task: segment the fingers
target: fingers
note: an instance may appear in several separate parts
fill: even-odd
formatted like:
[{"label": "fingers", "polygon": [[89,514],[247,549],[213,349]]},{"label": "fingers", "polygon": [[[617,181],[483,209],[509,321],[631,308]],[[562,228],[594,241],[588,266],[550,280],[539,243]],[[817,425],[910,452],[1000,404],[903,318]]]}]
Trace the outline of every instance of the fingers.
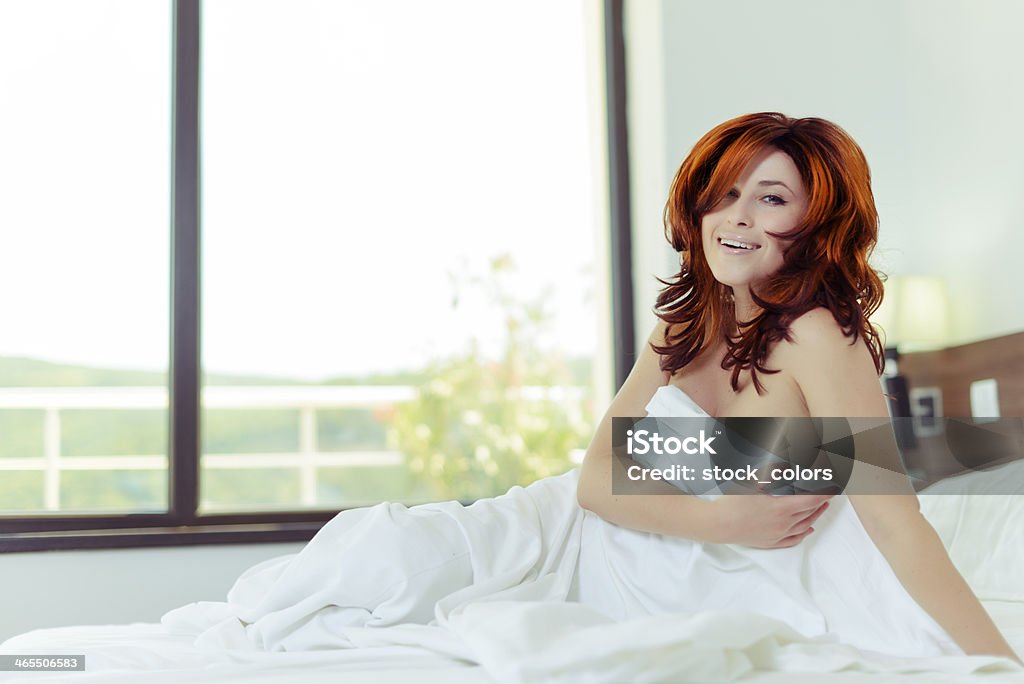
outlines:
[{"label": "fingers", "polygon": [[826,511],[829,506],[829,502],[825,501],[807,516],[800,520],[790,528],[786,537],[779,542],[780,546],[792,546],[798,543],[812,532],[814,528],[810,526]]},{"label": "fingers", "polygon": [[821,504],[818,508],[805,515],[794,523],[792,524],[787,533],[792,534],[800,533],[816,521],[830,505],[826,502]]},{"label": "fingers", "polygon": [[805,523],[809,525],[819,518],[829,506],[829,502],[823,502],[818,508],[813,511],[797,524],[801,525]]},{"label": "fingers", "polygon": [[786,497],[790,506],[790,512],[793,517],[802,517],[810,512],[818,510],[822,505],[827,504],[828,500],[834,496],[834,494],[816,494],[818,495]]},{"label": "fingers", "polygon": [[[762,520],[765,524],[764,533],[771,534],[770,529],[774,527],[776,534],[782,533],[783,537],[770,542],[771,536],[760,542],[747,542],[756,548],[785,548],[797,545],[814,531],[814,525],[830,506],[829,500],[835,495],[830,493],[801,496],[765,497],[747,500],[749,512],[764,516]],[[762,508],[767,500],[769,508]]]},{"label": "fingers", "polygon": [[801,533],[791,535],[780,540],[774,548],[783,548],[795,546],[799,543],[814,531],[814,527],[809,527]]},{"label": "fingers", "polygon": [[816,507],[832,498],[837,494],[834,493],[825,493],[812,495],[806,497],[809,507]]}]

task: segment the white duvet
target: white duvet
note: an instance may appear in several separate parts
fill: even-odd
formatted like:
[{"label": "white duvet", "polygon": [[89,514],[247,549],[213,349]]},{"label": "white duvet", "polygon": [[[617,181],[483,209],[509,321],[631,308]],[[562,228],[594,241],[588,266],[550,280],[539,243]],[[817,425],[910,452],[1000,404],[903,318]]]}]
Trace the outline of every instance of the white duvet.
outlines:
[{"label": "white duvet", "polygon": [[[965,656],[944,631],[908,595],[870,539],[846,498],[837,496],[809,539],[791,549],[763,550],[731,545],[712,545],[632,531],[612,525],[577,507],[576,471],[464,507],[454,501],[409,508],[394,503],[343,512],[328,523],[300,553],[268,560],[242,573],[223,603],[196,602],[164,614],[160,629],[188,648],[189,658],[244,667],[325,662],[354,673],[362,667],[389,671],[406,663],[455,668],[439,670],[438,682],[471,668],[486,682],[707,682],[778,673],[944,673],[953,680],[985,672],[1000,680],[1024,679],[1024,671],[1006,658]],[[647,410],[654,416],[697,415],[698,407],[676,388],[661,388]],[[9,640],[0,653],[48,652],[45,630]],[[1024,649],[1024,604],[1009,603],[1009,614],[1021,629],[1006,635],[1019,651]],[[145,662],[120,662],[114,657],[105,666],[146,669]],[[189,680],[206,681],[194,671]],[[256,681],[249,670],[242,679]]]}]

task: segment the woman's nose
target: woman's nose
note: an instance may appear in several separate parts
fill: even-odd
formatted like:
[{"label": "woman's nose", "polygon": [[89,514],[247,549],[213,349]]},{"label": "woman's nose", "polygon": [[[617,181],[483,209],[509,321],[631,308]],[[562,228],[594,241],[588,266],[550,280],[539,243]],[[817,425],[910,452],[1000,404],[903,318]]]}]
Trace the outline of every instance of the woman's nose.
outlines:
[{"label": "woman's nose", "polygon": [[729,220],[733,225],[749,227],[752,223],[752,213],[748,203],[741,199],[734,202],[729,209]]}]

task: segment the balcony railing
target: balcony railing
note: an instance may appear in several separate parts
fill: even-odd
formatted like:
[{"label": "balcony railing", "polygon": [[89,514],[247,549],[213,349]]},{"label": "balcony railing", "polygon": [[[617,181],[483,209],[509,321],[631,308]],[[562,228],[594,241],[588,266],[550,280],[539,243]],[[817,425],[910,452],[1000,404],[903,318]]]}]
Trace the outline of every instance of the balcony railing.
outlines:
[{"label": "balcony railing", "polygon": [[[317,504],[317,469],[326,466],[375,465],[399,465],[405,460],[401,453],[389,450],[325,452],[318,450],[316,409],[343,408],[353,409],[386,407],[410,400],[414,397],[415,388],[406,386],[206,386],[202,393],[202,406],[206,409],[295,409],[299,411],[299,450],[294,453],[250,453],[204,454],[203,466],[212,469],[248,469],[270,467],[297,468],[300,474],[300,502],[304,507]],[[62,387],[58,388],[0,388],[0,409],[38,409],[44,412],[42,458],[0,458],[0,471],[43,471],[44,510],[60,511],[60,478],[63,471],[80,470],[105,471],[144,470],[167,470],[168,455],[104,455],[64,457],[61,452],[61,411],[78,409],[139,410],[168,409],[168,393],[164,387]]]},{"label": "balcony railing", "polygon": [[[298,452],[284,453],[203,453],[203,467],[211,469],[251,469],[271,467],[296,468],[300,474],[300,504],[306,507],[317,506],[317,474],[319,468],[334,466],[377,466],[400,465],[406,460],[402,453],[390,450],[319,451],[317,436],[317,409],[381,409],[412,400],[417,394],[413,386],[205,386],[202,391],[201,404],[204,409],[298,409]],[[165,387],[30,387],[26,388],[0,388],[0,410],[31,409],[43,411],[43,456],[0,458],[0,472],[19,471],[43,471],[43,504],[46,511],[60,511],[61,472],[83,471],[167,470],[168,455],[137,454],[127,455],[62,456],[61,412],[67,410],[96,409],[121,410],[167,410],[168,394]],[[524,387],[519,393],[524,399],[559,401],[578,399],[583,395],[583,387]]]}]

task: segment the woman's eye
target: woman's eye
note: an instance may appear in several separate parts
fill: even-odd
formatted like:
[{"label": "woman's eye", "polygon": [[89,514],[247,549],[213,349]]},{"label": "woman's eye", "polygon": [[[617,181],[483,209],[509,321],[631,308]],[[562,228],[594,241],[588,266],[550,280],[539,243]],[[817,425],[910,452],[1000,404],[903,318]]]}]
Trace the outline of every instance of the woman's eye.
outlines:
[{"label": "woman's eye", "polygon": [[739,197],[739,191],[735,190],[731,190],[716,203],[715,206],[716,209],[724,206]]},{"label": "woman's eye", "polygon": [[786,204],[786,201],[778,195],[768,195],[764,197],[765,201],[774,206],[781,206]]}]

